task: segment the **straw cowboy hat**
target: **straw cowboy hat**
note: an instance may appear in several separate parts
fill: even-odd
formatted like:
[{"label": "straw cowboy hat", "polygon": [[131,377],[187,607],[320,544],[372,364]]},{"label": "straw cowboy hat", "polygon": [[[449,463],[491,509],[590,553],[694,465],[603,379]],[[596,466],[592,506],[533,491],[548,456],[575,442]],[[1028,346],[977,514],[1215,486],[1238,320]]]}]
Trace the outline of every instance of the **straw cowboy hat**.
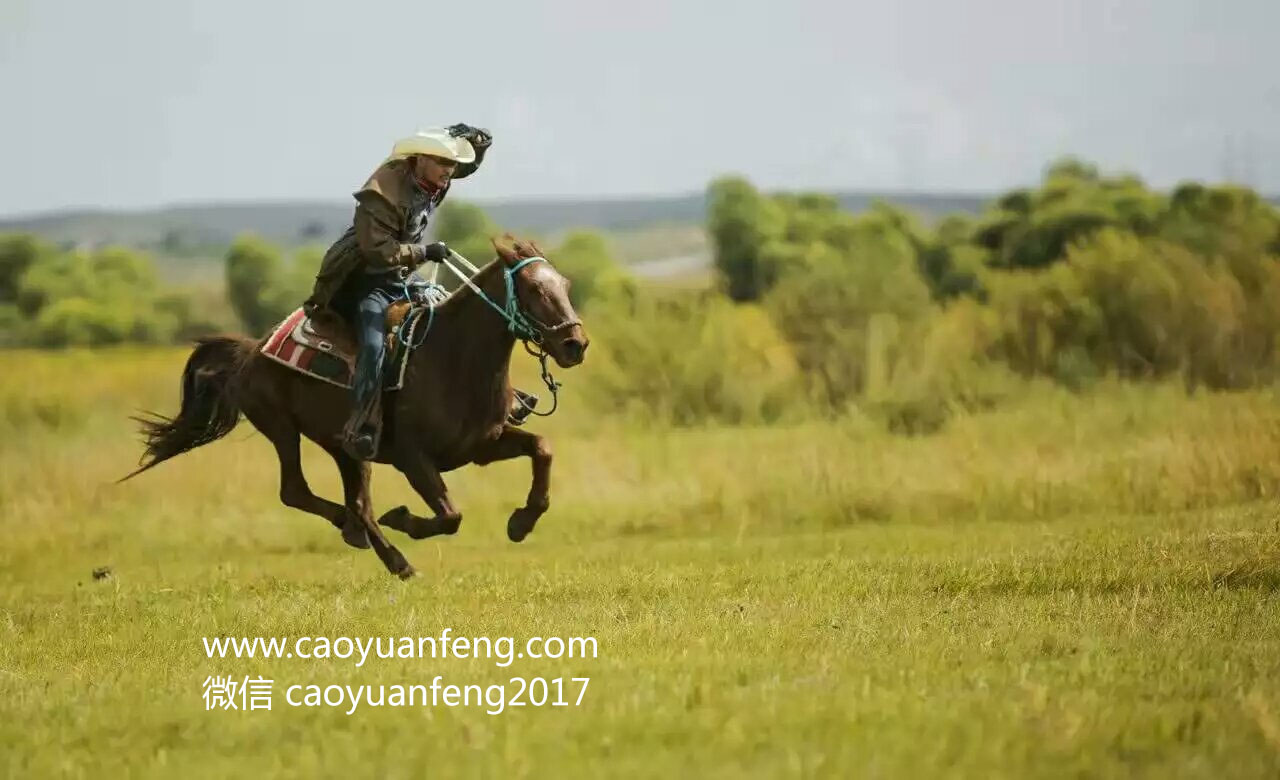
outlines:
[{"label": "straw cowboy hat", "polygon": [[475,162],[475,149],[466,138],[452,136],[445,128],[426,128],[395,142],[388,161],[404,159],[414,155],[427,155],[443,158],[461,164]]}]

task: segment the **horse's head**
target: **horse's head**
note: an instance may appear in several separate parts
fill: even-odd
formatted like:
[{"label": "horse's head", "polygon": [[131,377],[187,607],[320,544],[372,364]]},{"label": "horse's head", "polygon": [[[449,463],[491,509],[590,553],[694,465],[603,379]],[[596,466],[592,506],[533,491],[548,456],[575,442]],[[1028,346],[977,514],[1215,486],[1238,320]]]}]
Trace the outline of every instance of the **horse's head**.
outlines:
[{"label": "horse's head", "polygon": [[[507,236],[505,242],[493,241],[500,261],[504,263],[508,271],[514,270],[514,289],[521,309],[532,321],[540,337],[542,346],[560,366],[566,368],[581,364],[590,340],[570,301],[569,294],[570,281],[560,274],[544,256],[538,246],[531,241],[520,240]],[[536,257],[535,262],[525,262]]]}]

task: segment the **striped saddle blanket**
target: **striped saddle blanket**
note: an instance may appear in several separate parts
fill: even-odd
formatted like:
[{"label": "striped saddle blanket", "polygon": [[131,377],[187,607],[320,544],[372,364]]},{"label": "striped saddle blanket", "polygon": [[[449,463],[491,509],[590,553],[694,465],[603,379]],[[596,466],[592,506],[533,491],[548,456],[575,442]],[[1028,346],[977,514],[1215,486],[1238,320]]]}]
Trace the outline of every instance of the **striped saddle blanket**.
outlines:
[{"label": "striped saddle blanket", "polygon": [[[298,308],[281,322],[259,350],[263,355],[296,371],[340,387],[351,388],[353,380],[357,345],[346,323],[332,321],[327,317],[317,321],[307,315],[303,308]],[[422,316],[428,310],[424,307],[410,308],[407,304],[393,305],[388,314],[389,330],[383,380],[384,390],[399,390],[403,386],[408,359],[413,348],[408,345],[418,343],[424,334],[416,331],[429,326]]]}]

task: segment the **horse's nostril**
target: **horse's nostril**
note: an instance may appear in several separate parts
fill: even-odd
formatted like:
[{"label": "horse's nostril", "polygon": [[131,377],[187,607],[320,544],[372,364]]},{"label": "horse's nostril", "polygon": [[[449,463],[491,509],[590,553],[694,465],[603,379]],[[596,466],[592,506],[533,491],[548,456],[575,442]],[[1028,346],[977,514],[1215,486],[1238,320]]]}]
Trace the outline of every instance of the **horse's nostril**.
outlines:
[{"label": "horse's nostril", "polygon": [[564,343],[564,347],[566,355],[570,360],[576,362],[581,360],[585,351],[585,345],[576,339],[567,339]]}]

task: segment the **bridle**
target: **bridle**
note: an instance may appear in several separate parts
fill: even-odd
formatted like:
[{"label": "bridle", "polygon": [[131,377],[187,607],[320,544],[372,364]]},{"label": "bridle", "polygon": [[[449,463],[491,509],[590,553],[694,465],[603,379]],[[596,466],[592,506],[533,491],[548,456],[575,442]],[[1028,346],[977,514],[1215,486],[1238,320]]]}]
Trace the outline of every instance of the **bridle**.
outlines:
[{"label": "bridle", "polygon": [[[526,351],[539,360],[542,380],[552,395],[552,408],[546,412],[527,411],[536,416],[551,416],[558,407],[558,394],[561,384],[551,374],[547,364],[548,353],[543,345],[546,337],[575,326],[581,325],[581,319],[571,318],[554,325],[546,325],[522,308],[515,286],[516,274],[526,266],[536,262],[549,262],[544,257],[535,256],[522,259],[513,266],[503,265],[505,296],[504,304],[500,306],[473,281],[473,277],[480,269],[450,248],[448,256],[442,259],[440,264],[449,269],[463,283],[507,321],[509,331],[521,341]],[[450,259],[458,261],[470,271],[470,276],[458,268]]]},{"label": "bridle", "polygon": [[[471,279],[480,270],[450,248],[448,257],[441,259],[441,264],[451,271],[464,284],[507,321],[509,331],[522,341],[541,346],[546,336],[554,334],[577,325],[581,325],[581,319],[572,318],[550,326],[545,324],[523,309],[515,289],[516,276],[521,269],[535,262],[549,262],[544,257],[535,256],[522,259],[513,266],[503,265],[505,296],[504,305],[499,305]],[[470,275],[464,273],[449,260],[456,260],[470,271]]]}]

